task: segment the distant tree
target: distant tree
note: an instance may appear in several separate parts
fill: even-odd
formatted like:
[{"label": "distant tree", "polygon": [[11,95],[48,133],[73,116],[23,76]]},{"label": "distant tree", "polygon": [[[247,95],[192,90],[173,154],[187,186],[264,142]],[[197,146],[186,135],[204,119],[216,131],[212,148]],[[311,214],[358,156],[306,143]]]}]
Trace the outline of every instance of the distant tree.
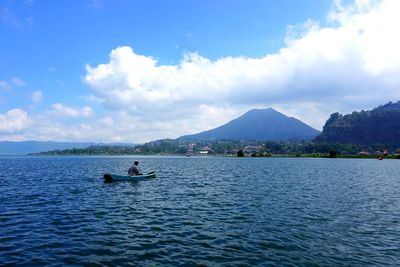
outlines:
[{"label": "distant tree", "polygon": [[337,156],[337,154],[335,150],[331,150],[329,153],[329,158],[336,158]]},{"label": "distant tree", "polygon": [[178,150],[178,153],[182,155],[187,154],[188,150],[188,148],[183,146],[180,146]]},{"label": "distant tree", "polygon": [[244,152],[241,150],[240,149],[237,153],[237,157],[244,157]]}]

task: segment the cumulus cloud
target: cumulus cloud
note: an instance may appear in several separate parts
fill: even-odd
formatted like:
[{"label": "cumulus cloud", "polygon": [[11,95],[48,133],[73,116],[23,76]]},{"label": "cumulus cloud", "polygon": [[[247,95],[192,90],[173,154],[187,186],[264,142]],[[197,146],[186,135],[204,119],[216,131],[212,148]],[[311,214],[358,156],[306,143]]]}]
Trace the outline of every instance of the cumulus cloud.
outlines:
[{"label": "cumulus cloud", "polygon": [[72,117],[90,117],[94,115],[94,112],[91,107],[87,106],[80,108],[70,107],[65,105],[61,103],[56,103],[52,105],[52,113],[59,116]]},{"label": "cumulus cloud", "polygon": [[[5,140],[21,141],[22,140],[35,140],[46,141],[50,140],[57,141],[85,141],[108,142],[112,139],[112,129],[106,132],[101,129],[105,126],[99,120],[95,120],[91,117],[77,120],[75,116],[73,120],[65,120],[60,114],[56,114],[54,112],[39,112],[31,111],[32,113],[28,114],[24,111],[25,115],[28,119],[26,126],[17,128],[16,126],[12,129],[2,131],[2,129],[4,119],[0,113],[0,132],[2,133],[0,136],[0,141]],[[10,123],[14,121],[17,114],[6,114]]]},{"label": "cumulus cloud", "polygon": [[8,111],[4,114],[0,114],[0,131],[5,132],[12,132],[19,131],[29,126],[31,121],[27,113],[23,110],[16,108],[17,109],[12,109]]},{"label": "cumulus cloud", "polygon": [[[303,120],[320,129],[330,113],[337,111],[346,112],[356,109],[367,108],[400,98],[400,62],[398,25],[400,25],[400,1],[394,0],[375,1],[369,0],[357,0],[349,5],[343,5],[342,1],[337,0],[327,19],[328,26],[321,27],[318,22],[308,21],[301,25],[288,27],[285,47],[275,54],[268,54],[260,58],[238,57],[227,57],[211,60],[197,53],[186,53],[178,65],[161,65],[152,57],[138,54],[130,47],[119,47],[111,51],[109,63],[93,66],[88,65],[85,80],[92,90],[95,97],[101,100],[105,107],[115,110],[123,110],[134,116],[144,116],[152,118],[160,122],[169,118],[176,121],[175,114],[182,114],[182,121],[198,117],[207,112],[204,106],[219,108],[221,112],[209,117],[210,123],[216,125],[217,118],[224,114],[226,109],[260,106],[268,107],[272,106]],[[236,110],[232,115],[236,115],[240,112]],[[317,113],[320,117],[314,118]]]}]

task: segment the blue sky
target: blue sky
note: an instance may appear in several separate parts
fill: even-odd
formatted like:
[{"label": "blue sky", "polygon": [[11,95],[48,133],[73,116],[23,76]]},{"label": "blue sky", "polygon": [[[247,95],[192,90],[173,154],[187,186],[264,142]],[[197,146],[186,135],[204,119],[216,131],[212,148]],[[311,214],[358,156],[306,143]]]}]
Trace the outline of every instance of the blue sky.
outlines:
[{"label": "blue sky", "polygon": [[[133,1],[128,0],[122,1],[52,1],[48,0],[36,1],[6,1],[0,5],[2,18],[0,28],[3,41],[0,45],[1,60],[0,71],[2,80],[9,81],[14,77],[21,77],[31,89],[39,88],[46,96],[43,103],[48,105],[55,101],[71,104],[80,100],[75,97],[87,94],[85,86],[81,81],[81,77],[85,75],[85,63],[98,64],[106,61],[111,50],[120,46],[131,46],[139,53],[157,58],[160,63],[169,64],[179,61],[185,51],[194,51],[212,59],[227,56],[236,56],[245,55],[253,58],[276,51],[282,46],[287,25],[302,22],[310,17],[324,18],[331,1],[317,1],[313,0],[301,1],[253,1],[250,6],[248,1],[157,1],[153,0]],[[9,99],[1,107],[2,113],[12,107],[30,104],[29,100],[20,95]]]},{"label": "blue sky", "polygon": [[336,111],[343,112],[367,108],[400,98],[397,88],[400,83],[395,74],[400,68],[396,47],[399,41],[395,31],[399,21],[394,14],[399,7],[395,0],[378,1],[368,0],[344,1],[321,0],[281,1],[268,0],[252,1],[227,0],[211,1],[130,1],[126,0],[110,1],[105,0],[79,1],[22,0],[18,1],[0,0],[0,140],[33,140],[128,142],[142,142],[196,132],[220,125],[250,109],[273,107],[288,115],[296,117],[320,130],[329,114]]}]

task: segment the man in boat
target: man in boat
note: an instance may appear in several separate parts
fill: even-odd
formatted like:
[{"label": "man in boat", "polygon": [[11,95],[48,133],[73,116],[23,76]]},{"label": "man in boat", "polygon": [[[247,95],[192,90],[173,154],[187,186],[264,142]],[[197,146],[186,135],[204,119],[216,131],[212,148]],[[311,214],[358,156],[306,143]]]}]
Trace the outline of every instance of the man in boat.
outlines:
[{"label": "man in boat", "polygon": [[138,166],[139,163],[136,159],[133,163],[133,164],[128,170],[128,175],[132,176],[137,175],[142,175],[142,173],[139,167]]}]

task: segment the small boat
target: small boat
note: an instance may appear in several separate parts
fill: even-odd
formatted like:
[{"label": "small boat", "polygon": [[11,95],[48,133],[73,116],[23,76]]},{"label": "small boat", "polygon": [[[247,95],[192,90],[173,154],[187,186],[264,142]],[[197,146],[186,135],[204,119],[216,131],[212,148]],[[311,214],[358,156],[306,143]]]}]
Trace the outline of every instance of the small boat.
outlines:
[{"label": "small boat", "polygon": [[120,181],[138,181],[150,179],[156,177],[156,175],[154,171],[150,172],[145,174],[129,176],[130,175],[124,175],[108,174],[104,174],[104,176],[103,177],[105,182]]}]

